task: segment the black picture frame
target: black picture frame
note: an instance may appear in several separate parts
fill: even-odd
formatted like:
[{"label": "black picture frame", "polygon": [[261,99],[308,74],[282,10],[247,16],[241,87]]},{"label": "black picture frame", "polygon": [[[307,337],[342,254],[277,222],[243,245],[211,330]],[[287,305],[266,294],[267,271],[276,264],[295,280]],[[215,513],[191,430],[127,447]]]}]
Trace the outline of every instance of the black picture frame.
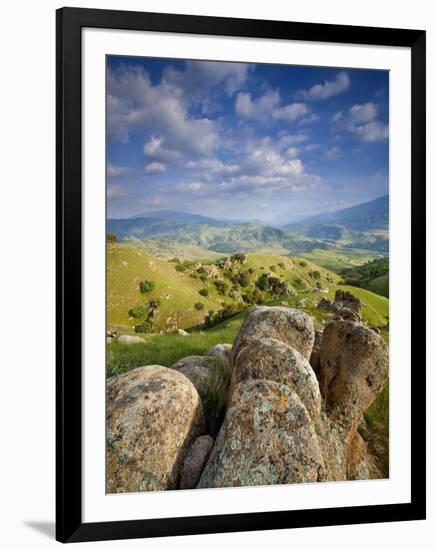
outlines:
[{"label": "black picture frame", "polygon": [[[426,33],[422,30],[414,30],[303,23],[89,9],[61,8],[56,13],[57,113],[57,305],[56,318],[57,326],[56,437],[56,539],[62,542],[71,542],[228,532],[334,525],[387,522],[426,519],[426,487],[425,324],[425,167]],[[81,368],[82,286],[81,141],[81,77],[82,59],[81,32],[84,27],[228,36],[388,46],[410,48],[412,80],[411,94],[412,116],[411,124],[412,238],[412,307],[411,406],[411,503],[255,513],[239,514],[89,523],[82,523],[82,495]]]}]

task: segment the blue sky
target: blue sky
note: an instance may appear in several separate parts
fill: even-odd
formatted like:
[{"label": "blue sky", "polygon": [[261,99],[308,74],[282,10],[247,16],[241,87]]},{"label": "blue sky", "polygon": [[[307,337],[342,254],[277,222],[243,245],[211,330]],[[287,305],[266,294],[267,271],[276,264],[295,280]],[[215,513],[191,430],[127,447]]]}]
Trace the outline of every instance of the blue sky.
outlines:
[{"label": "blue sky", "polygon": [[388,72],[373,70],[194,61],[108,56],[107,61],[107,192],[109,217],[128,217],[136,214],[168,209],[197,213],[222,219],[259,220],[278,225],[317,213],[350,206],[388,193]]}]

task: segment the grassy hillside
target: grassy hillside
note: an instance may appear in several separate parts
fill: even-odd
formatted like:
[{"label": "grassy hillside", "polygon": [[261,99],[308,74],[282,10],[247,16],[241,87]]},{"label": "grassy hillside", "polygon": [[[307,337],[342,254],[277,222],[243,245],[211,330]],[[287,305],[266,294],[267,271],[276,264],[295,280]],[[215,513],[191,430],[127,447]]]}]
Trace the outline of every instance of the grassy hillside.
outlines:
[{"label": "grassy hillside", "polygon": [[380,254],[369,250],[340,248],[322,249],[316,248],[312,250],[298,253],[300,256],[309,260],[331,271],[338,273],[342,273],[344,269],[362,265],[376,258],[380,258]]},{"label": "grassy hillside", "polygon": [[194,260],[205,261],[217,259],[224,256],[224,254],[216,252],[194,245],[183,245],[175,241],[163,238],[153,238],[155,239],[145,240],[133,239],[132,242],[126,240],[126,244],[129,244],[139,248],[147,254],[158,258],[167,260],[176,257],[182,260]]},{"label": "grassy hillside", "polygon": [[341,274],[346,282],[354,286],[362,287],[370,290],[378,294],[388,297],[389,295],[389,258],[384,258],[368,262],[363,265],[349,269],[342,270]]},{"label": "grassy hillside", "polygon": [[[174,327],[185,329],[202,323],[209,311],[217,312],[226,307],[237,306],[240,310],[253,303],[265,302],[275,297],[275,292],[258,288],[260,277],[267,273],[291,292],[314,288],[317,284],[326,287],[339,281],[338,276],[306,260],[271,254],[247,254],[243,263],[233,262],[223,265],[223,261],[191,262],[178,262],[161,259],[147,254],[143,248],[130,244],[109,244],[108,248],[107,261],[107,321],[110,326],[118,327],[122,330],[132,330],[139,322],[132,314],[132,309],[146,306],[151,301],[160,302],[153,315],[153,331],[157,332]],[[152,281],[154,288],[146,294],[140,293],[140,283],[145,280]],[[213,276],[207,269],[213,269]],[[283,293],[279,289],[276,294]]]},{"label": "grassy hillside", "polygon": [[[122,332],[133,333],[134,319],[130,319],[126,312],[145,297],[138,290],[138,283],[145,279],[153,280],[155,286],[146,299],[160,299],[159,317],[157,321],[161,324],[167,316],[176,315],[179,326],[190,327],[200,323],[204,316],[204,311],[197,311],[192,304],[201,300],[212,309],[220,310],[224,301],[233,305],[235,300],[219,294],[211,278],[205,281],[189,276],[195,273],[192,265],[181,272],[176,270],[177,264],[148,255],[142,250],[130,245],[110,245],[108,249],[108,321]],[[267,270],[292,288],[294,294],[268,300],[266,294],[262,295],[267,305],[288,305],[308,313],[313,319],[316,328],[321,329],[330,317],[328,312],[316,308],[321,297],[327,297],[332,300],[337,289],[349,290],[363,302],[363,318],[369,325],[377,326],[388,344],[389,299],[364,289],[340,284],[341,280],[339,276],[299,257],[292,258],[274,255],[248,254],[243,265],[236,264],[233,276],[253,270],[249,285],[240,289],[239,295],[250,288]],[[208,328],[190,328],[188,337],[173,333],[156,333],[140,334],[145,339],[143,344],[130,345],[119,343],[116,339],[107,346],[107,375],[112,376],[140,366],[157,364],[169,367],[181,358],[191,355],[202,355],[215,344],[222,343],[232,344],[249,309],[249,305],[244,304],[242,311]],[[389,391],[387,386],[365,415],[366,422],[362,427],[362,434],[372,451],[382,472],[388,476]],[[328,293],[315,291],[314,272],[321,274],[316,281],[328,289]],[[206,287],[209,292],[208,298],[199,296],[198,290]],[[218,268],[222,279],[226,279],[223,274],[223,268]]]},{"label": "grassy hillside", "polygon": [[[107,367],[109,376],[121,373],[136,367],[149,364],[158,364],[166,366],[170,366],[179,359],[189,355],[202,355],[217,343],[227,343],[232,344],[247,313],[248,308],[208,329],[201,330],[195,327],[189,331],[190,336],[184,337],[176,333],[154,334],[141,334],[146,343],[133,345],[120,344],[116,341],[108,345]],[[344,285],[333,284],[329,289],[328,293],[314,293],[307,289],[300,291],[295,295],[266,302],[267,305],[286,305],[308,313],[313,319],[316,328],[321,329],[329,319],[329,312],[317,309],[317,304],[321,297],[334,298],[335,292],[338,288],[350,291],[361,300],[364,306],[362,312],[364,318],[368,324],[379,328],[384,339],[388,342],[388,335],[387,324],[389,317],[389,301],[384,297],[376,295],[369,291]],[[133,333],[132,329],[126,332]]]}]

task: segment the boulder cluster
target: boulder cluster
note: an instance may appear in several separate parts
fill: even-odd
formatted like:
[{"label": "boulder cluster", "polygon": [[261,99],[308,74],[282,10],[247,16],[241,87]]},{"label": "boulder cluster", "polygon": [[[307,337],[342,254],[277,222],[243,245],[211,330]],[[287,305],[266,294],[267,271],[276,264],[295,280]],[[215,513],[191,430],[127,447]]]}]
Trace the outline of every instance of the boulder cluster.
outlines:
[{"label": "boulder cluster", "polygon": [[336,292],[334,300],[333,302],[326,298],[322,298],[319,302],[317,307],[319,309],[332,312],[334,320],[348,320],[358,322],[358,323],[362,321],[361,314],[362,302],[350,292],[339,289]]},{"label": "boulder cluster", "polygon": [[[170,368],[154,365],[137,368],[107,381],[107,492],[120,492],[264,485],[341,480],[368,479],[380,476],[358,431],[364,412],[380,393],[388,378],[388,352],[384,340],[371,329],[353,320],[340,319],[327,324],[322,332],[314,330],[312,319],[303,312],[287,307],[263,307],[255,307],[249,312],[232,346],[220,343],[202,357],[194,356],[183,358]],[[217,433],[212,433],[209,427],[205,388],[219,362],[229,380],[226,387],[224,416]],[[343,302],[351,302],[346,292]]]}]

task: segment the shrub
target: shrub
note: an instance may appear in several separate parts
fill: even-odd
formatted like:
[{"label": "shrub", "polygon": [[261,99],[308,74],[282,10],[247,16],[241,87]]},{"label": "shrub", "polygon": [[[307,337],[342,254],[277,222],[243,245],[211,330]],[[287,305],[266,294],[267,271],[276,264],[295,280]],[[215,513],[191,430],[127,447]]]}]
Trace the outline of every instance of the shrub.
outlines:
[{"label": "shrub", "polygon": [[321,274],[320,271],[311,271],[309,274],[313,279],[318,280],[321,278]]},{"label": "shrub", "polygon": [[209,296],[209,292],[207,288],[203,288],[199,290],[199,294],[204,297],[208,297]]},{"label": "shrub", "polygon": [[149,312],[148,307],[144,305],[140,305],[130,309],[128,312],[129,316],[139,320],[148,318]]},{"label": "shrub", "polygon": [[230,257],[231,261],[241,263],[241,264],[245,263],[246,259],[246,255],[243,253],[238,253],[234,254]]},{"label": "shrub", "polygon": [[150,332],[152,328],[152,325],[149,320],[148,322],[147,320],[142,323],[137,325],[135,325],[134,329],[136,333],[145,333]]},{"label": "shrub", "polygon": [[171,262],[179,264],[180,263],[180,259],[176,257],[173,258],[168,261]]},{"label": "shrub", "polygon": [[283,262],[279,262],[278,265],[281,269],[285,269],[285,264]]},{"label": "shrub", "polygon": [[269,268],[272,272],[276,272],[276,267],[275,265],[271,265]]},{"label": "shrub", "polygon": [[149,280],[145,280],[141,282],[140,282],[139,286],[140,292],[144,294],[147,293],[151,292],[154,288],[155,287],[155,283],[153,281]]},{"label": "shrub", "polygon": [[185,272],[186,268],[184,265],[179,263],[180,264],[176,264],[175,269],[176,271],[181,272]]},{"label": "shrub", "polygon": [[275,277],[268,273],[265,273],[261,275],[256,284],[259,290],[266,291],[270,293],[272,297],[278,297],[286,293],[288,289],[288,284],[277,277]]},{"label": "shrub", "polygon": [[226,293],[229,288],[228,284],[224,281],[222,280],[216,280],[215,279],[214,284],[216,287],[218,292],[223,295]]},{"label": "shrub", "polygon": [[248,270],[246,271],[243,270],[233,276],[233,282],[243,287],[249,286],[251,281],[250,274]]},{"label": "shrub", "polygon": [[307,265],[308,264],[304,261],[300,261],[299,264],[301,267],[306,267]]},{"label": "shrub", "polygon": [[107,244],[108,243],[113,243],[117,242],[117,238],[116,235],[109,233],[108,233],[106,237]]},{"label": "shrub", "polygon": [[204,304],[200,302],[197,302],[194,304],[194,308],[199,311],[204,309]]}]

